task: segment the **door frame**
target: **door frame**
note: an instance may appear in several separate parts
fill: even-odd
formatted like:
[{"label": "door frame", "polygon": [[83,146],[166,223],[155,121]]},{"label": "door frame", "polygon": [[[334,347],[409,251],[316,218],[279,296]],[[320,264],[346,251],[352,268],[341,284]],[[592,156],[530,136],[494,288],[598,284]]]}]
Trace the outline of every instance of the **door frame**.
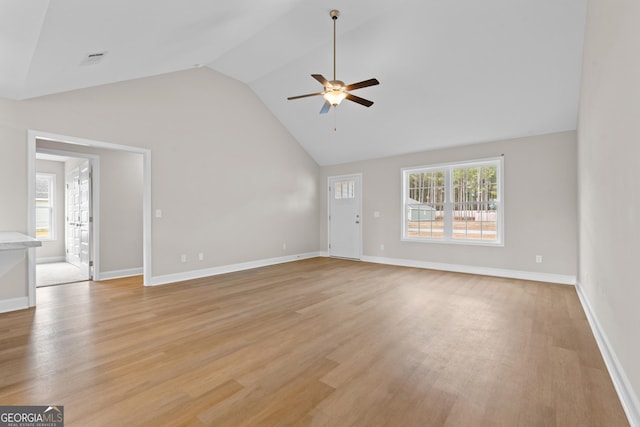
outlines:
[{"label": "door frame", "polygon": [[[143,148],[105,142],[29,129],[27,133],[27,208],[28,232],[29,236],[35,236],[36,227],[35,218],[35,208],[36,140],[38,139],[54,141],[67,144],[89,147],[108,149],[142,154],[143,159],[143,282],[145,286],[150,284],[152,279],[151,213],[151,150]],[[27,252],[28,276],[28,293],[29,307],[36,306],[35,255],[35,248],[29,248]],[[99,280],[99,271],[94,263],[94,280]],[[100,206],[94,205],[94,215]],[[100,260],[96,251],[95,262]]]},{"label": "door frame", "polygon": [[330,221],[332,197],[331,186],[331,180],[336,179],[346,179],[350,177],[358,177],[360,185],[359,203],[360,221],[360,229],[358,245],[358,256],[354,259],[360,260],[362,259],[363,245],[363,234],[364,236],[363,227],[364,226],[363,217],[364,217],[362,208],[363,204],[363,173],[348,173],[350,174],[333,175],[327,177],[327,212],[326,216],[327,230],[327,253],[330,258],[331,256],[331,250],[330,246],[331,242],[331,221]]}]

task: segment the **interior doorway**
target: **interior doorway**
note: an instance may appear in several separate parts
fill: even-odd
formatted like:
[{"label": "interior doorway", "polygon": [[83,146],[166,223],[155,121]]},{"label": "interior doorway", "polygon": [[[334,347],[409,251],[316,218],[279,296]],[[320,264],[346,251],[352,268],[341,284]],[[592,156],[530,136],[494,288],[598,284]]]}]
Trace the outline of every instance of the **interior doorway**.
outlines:
[{"label": "interior doorway", "polygon": [[93,205],[99,205],[95,199],[99,193],[93,191],[94,169],[98,170],[99,157],[95,155],[40,148],[36,148],[36,192],[35,203],[36,237],[42,241],[42,246],[36,250],[36,287],[48,286],[89,280],[93,279],[94,249],[94,227]]},{"label": "interior doorway", "polygon": [[[100,226],[98,226],[100,206],[93,206],[93,230],[90,247],[92,251],[91,257],[93,262],[92,269],[94,280],[100,280],[142,274],[144,286],[152,283],[151,268],[151,152],[147,149],[104,142],[69,136],[53,134],[29,129],[27,139],[28,163],[27,177],[28,185],[27,190],[28,210],[28,235],[36,236],[35,193],[36,161],[37,141],[62,144],[71,151],[80,153],[98,150],[107,158],[109,153],[127,153],[134,156],[139,166],[139,179],[141,183],[139,188],[138,199],[141,204],[140,213],[136,217],[139,222],[135,227],[141,231],[142,238],[139,243],[140,250],[137,252],[141,258],[141,267],[120,270],[106,265],[103,272],[100,266],[101,259],[100,248]],[[28,298],[30,307],[36,306],[36,249],[32,248],[27,252],[28,274]],[[93,200],[100,200],[100,185],[96,184],[98,174],[98,164],[93,163],[94,177],[94,193]],[[123,252],[111,246],[103,252],[119,256]],[[117,213],[123,211],[122,206],[118,208],[118,202],[109,203],[105,201],[106,205],[113,206]],[[106,232],[104,236],[116,236],[116,240],[121,236],[117,233]],[[116,177],[121,175],[119,169],[114,169],[112,175]],[[116,197],[119,198],[120,194],[116,192]]]}]

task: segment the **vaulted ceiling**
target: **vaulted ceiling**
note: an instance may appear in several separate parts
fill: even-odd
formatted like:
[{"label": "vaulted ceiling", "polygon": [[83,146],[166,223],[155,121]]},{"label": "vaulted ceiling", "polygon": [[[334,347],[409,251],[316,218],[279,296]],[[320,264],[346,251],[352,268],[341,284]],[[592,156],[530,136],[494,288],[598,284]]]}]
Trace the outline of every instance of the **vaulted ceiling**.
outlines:
[{"label": "vaulted ceiling", "polygon": [[[318,163],[324,165],[486,141],[576,129],[586,0],[332,0],[237,0],[226,2],[206,0],[2,0],[0,10],[0,97],[22,99],[202,66],[206,66],[246,83]],[[355,94],[376,102],[370,109],[348,101],[320,116],[321,96],[287,101],[288,96],[319,92],[322,88],[309,74],[333,75],[333,25],[328,11],[339,8],[341,15],[337,23],[337,78],[348,84],[374,77],[382,84],[358,90]],[[101,58],[88,59],[88,54],[105,53]]]}]

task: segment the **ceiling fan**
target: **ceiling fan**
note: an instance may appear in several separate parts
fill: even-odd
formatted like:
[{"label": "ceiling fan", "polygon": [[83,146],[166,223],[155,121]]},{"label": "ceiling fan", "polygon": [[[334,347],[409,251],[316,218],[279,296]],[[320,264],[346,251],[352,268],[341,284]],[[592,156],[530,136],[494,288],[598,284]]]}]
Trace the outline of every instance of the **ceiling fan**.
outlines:
[{"label": "ceiling fan", "polygon": [[376,85],[380,82],[374,78],[345,86],[344,82],[336,79],[336,22],[339,15],[339,11],[334,9],[330,11],[330,17],[332,18],[334,26],[333,31],[334,40],[333,47],[333,80],[328,80],[320,74],[312,74],[311,76],[323,85],[324,89],[322,92],[290,97],[286,99],[291,100],[314,96],[324,96],[325,102],[320,110],[320,114],[324,114],[328,112],[331,106],[336,107],[340,104],[342,100],[347,99],[369,108],[374,102],[354,95],[348,92],[350,91]]}]

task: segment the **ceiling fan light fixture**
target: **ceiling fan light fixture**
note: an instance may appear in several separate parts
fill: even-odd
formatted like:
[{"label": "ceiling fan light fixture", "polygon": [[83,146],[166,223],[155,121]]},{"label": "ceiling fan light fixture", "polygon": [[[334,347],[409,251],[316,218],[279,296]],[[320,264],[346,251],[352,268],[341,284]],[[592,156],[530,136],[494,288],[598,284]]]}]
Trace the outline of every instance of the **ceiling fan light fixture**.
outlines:
[{"label": "ceiling fan light fixture", "polygon": [[347,94],[344,90],[340,89],[332,89],[326,91],[323,95],[324,99],[330,103],[334,107],[338,105],[346,98]]},{"label": "ceiling fan light fixture", "polygon": [[323,94],[323,98],[333,106],[335,107],[341,103],[347,96],[347,91],[346,93],[344,82],[337,80],[333,80],[328,82],[326,86]]}]

